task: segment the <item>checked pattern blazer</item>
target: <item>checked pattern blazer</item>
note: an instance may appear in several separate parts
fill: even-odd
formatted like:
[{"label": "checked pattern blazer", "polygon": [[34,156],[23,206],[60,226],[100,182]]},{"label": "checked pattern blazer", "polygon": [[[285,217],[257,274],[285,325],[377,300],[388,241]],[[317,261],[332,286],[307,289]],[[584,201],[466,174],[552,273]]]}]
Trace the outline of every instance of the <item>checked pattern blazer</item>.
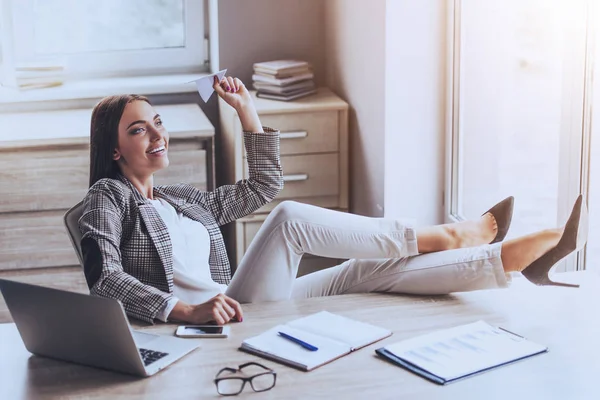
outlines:
[{"label": "checked pattern blazer", "polygon": [[[82,216],[79,221],[79,227],[82,234],[82,249],[84,261],[84,271],[91,294],[120,300],[129,316],[151,323],[173,295],[173,270],[172,247],[168,230],[155,208],[122,174],[117,179],[105,178],[98,181],[90,188],[84,200]],[[210,242],[209,264],[212,278],[219,283],[228,284],[232,276],[224,242],[219,226],[247,215],[271,201],[284,186],[279,151],[279,131],[264,127],[265,133],[243,132],[249,170],[249,178],[230,185],[221,186],[211,192],[205,192],[186,184],[154,186],[154,196],[164,198],[180,213],[203,224],[209,232]]]}]

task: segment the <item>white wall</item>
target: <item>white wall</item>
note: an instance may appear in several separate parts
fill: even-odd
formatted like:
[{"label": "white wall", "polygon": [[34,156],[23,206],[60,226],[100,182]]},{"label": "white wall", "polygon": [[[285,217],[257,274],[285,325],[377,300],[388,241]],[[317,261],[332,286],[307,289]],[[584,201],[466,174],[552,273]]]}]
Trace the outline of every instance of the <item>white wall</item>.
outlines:
[{"label": "white wall", "polygon": [[350,182],[351,192],[350,201],[351,211],[358,214],[382,217],[384,200],[384,160],[385,122],[384,117],[385,87],[385,0],[325,0],[325,64],[327,85],[350,104],[349,132],[350,138]]},{"label": "white wall", "polygon": [[415,1],[411,0],[387,0],[386,18],[385,129],[385,201],[385,217],[414,217],[418,224],[440,223],[443,219],[443,200],[445,155],[444,144],[445,137],[446,27],[446,0]]},{"label": "white wall", "polygon": [[446,15],[445,0],[416,1],[412,0],[326,0],[325,5],[325,64],[327,84],[351,105],[350,119],[351,211],[363,215],[415,218],[419,224],[440,223],[443,217],[445,101]]},{"label": "white wall", "polygon": [[228,68],[228,75],[237,76],[247,84],[251,83],[252,65],[256,62],[285,58],[294,58],[306,60],[313,64],[317,84],[325,84],[324,63],[324,47],[322,43],[324,26],[322,0],[218,0],[219,26],[219,48],[220,68]]}]

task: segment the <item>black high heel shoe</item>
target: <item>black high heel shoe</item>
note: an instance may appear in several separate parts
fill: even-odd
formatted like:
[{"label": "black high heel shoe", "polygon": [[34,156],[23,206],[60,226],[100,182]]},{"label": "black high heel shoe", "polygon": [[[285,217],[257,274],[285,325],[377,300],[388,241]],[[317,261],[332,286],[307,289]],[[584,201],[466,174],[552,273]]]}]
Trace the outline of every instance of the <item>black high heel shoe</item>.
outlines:
[{"label": "black high heel shoe", "polygon": [[489,213],[495,218],[496,222],[498,228],[496,236],[490,244],[496,243],[502,241],[507,234],[511,223],[513,213],[514,203],[514,196],[510,196],[498,203],[489,210],[482,214],[482,216]]},{"label": "black high heel shoe", "polygon": [[548,275],[550,269],[558,262],[568,255],[583,248],[587,240],[588,226],[588,218],[586,206],[583,202],[583,198],[580,194],[575,203],[570,216],[565,226],[564,231],[557,245],[533,262],[520,272],[530,281],[538,286],[548,285],[568,287],[580,287],[576,284],[570,284],[551,281]]}]

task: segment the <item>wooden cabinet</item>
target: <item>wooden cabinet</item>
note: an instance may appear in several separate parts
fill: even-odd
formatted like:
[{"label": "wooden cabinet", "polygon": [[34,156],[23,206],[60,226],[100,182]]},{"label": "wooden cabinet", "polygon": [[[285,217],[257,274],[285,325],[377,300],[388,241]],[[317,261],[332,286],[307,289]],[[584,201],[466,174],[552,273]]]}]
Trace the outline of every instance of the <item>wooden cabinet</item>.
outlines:
[{"label": "wooden cabinet", "polygon": [[[89,123],[92,109],[12,114],[0,114],[0,124],[5,130],[0,135],[0,270],[11,270],[46,267],[59,267],[79,264],[63,223],[63,214],[87,194],[89,175]],[[187,182],[203,190],[214,189],[214,129],[199,107],[194,104],[155,106],[156,111],[161,115],[170,136],[169,158],[171,166],[155,175],[155,185]]]},{"label": "wooden cabinet", "polygon": [[[253,92],[256,107],[263,125],[281,130],[280,139],[281,162],[284,175],[285,186],[275,200],[259,209],[253,214],[236,221],[229,236],[234,239],[229,253],[234,254],[232,266],[238,265],[246,250],[270,211],[283,200],[292,200],[347,212],[348,206],[348,105],[328,89],[322,87],[317,94],[291,102],[283,102],[257,98]],[[222,135],[224,165],[219,167],[223,169],[228,184],[248,177],[248,169],[243,141],[241,124],[235,110],[219,99]],[[320,269],[337,264],[340,260],[305,255],[299,268],[299,276]]]}]

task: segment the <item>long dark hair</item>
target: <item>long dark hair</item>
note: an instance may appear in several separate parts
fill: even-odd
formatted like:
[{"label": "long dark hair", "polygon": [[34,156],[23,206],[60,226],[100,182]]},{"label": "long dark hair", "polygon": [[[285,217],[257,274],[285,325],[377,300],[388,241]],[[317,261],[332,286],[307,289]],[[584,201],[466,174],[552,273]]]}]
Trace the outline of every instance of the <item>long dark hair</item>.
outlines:
[{"label": "long dark hair", "polygon": [[102,178],[116,178],[119,168],[117,163],[113,158],[113,153],[118,144],[118,126],[126,105],[134,101],[144,101],[151,104],[147,97],[132,94],[128,95],[120,95],[105,97],[94,107],[91,120],[90,143],[90,170],[89,187]]}]

